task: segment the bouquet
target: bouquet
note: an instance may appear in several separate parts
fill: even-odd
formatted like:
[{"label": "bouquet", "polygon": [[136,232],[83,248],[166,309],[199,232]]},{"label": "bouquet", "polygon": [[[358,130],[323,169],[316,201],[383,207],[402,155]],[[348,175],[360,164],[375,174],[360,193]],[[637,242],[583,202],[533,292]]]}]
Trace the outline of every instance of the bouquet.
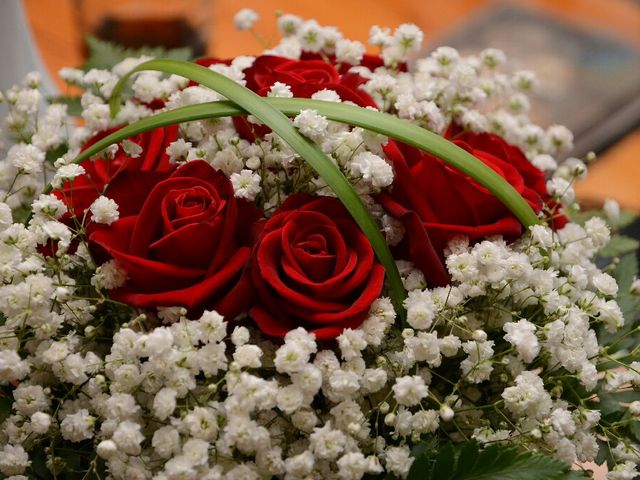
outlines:
[{"label": "bouquet", "polygon": [[[423,34],[415,25],[371,29],[370,41],[381,53],[369,54],[362,43],[343,38],[339,31],[289,14],[276,18],[282,39],[258,56],[186,61],[131,56],[108,68],[62,69],[67,83],[84,88],[77,121],[66,103],[42,104],[36,74],[2,95],[9,110],[4,126],[6,157],[0,166],[0,472],[6,479],[344,479],[588,479],[587,462],[608,463],[608,480],[635,479],[640,458],[640,381],[637,265],[633,240],[615,234],[630,217],[611,201],[596,215],[580,212],[571,185],[586,174],[586,159],[570,158],[572,134],[559,124],[543,128],[529,121],[527,93],[536,86],[531,72],[510,70],[501,51],[491,49],[466,57],[445,46],[416,61]],[[246,8],[235,17],[239,29],[252,30],[257,15]]]}]

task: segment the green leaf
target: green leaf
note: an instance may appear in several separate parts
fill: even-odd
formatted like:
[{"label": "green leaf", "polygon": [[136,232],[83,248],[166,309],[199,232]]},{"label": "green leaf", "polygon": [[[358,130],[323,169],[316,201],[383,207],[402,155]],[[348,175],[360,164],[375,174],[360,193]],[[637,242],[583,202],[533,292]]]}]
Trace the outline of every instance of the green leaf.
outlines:
[{"label": "green leaf", "polygon": [[612,257],[636,251],[640,246],[640,241],[624,235],[613,235],[609,242],[599,253],[600,256],[607,257]]},{"label": "green leaf", "polygon": [[587,478],[582,472],[570,471],[566,464],[552,457],[529,452],[521,452],[514,448],[495,444],[481,450],[476,442],[467,442],[462,444],[454,445],[450,443],[443,447],[435,459],[435,463],[431,469],[424,469],[422,459],[416,458],[408,476],[408,480],[446,480],[450,479],[461,480],[557,480]]},{"label": "green leaf", "polygon": [[598,406],[603,415],[608,415],[612,413],[626,412],[626,407],[622,406],[619,402],[628,403],[638,399],[638,393],[633,391],[623,391],[621,392],[602,392],[598,393],[598,397],[599,401]]},{"label": "green leaf", "polygon": [[89,51],[89,56],[82,68],[87,71],[93,68],[102,69],[110,69],[118,63],[127,58],[133,57],[137,58],[143,56],[168,58],[176,60],[182,60],[186,61],[193,58],[192,50],[187,47],[172,49],[165,49],[161,47],[145,47],[137,49],[128,49],[118,44],[102,40],[92,36],[88,36],[85,40]]},{"label": "green leaf", "polygon": [[[639,274],[639,267],[637,255],[634,251],[621,257],[612,274],[618,283],[619,291],[616,301],[620,307],[624,318],[625,323],[618,331],[611,333],[606,331],[603,326],[599,329],[598,334],[600,344],[607,345],[615,345],[614,349],[609,349],[609,354],[613,355],[618,352],[623,351],[627,353],[635,347],[640,341],[640,332],[633,333],[629,333],[640,324],[640,297],[630,293],[630,288],[633,281]],[[606,364],[602,367],[615,368],[615,365]]]},{"label": "green leaf", "polygon": [[432,473],[433,478],[444,480],[448,480],[452,478],[455,471],[456,457],[456,451],[455,451],[452,443],[447,443],[440,451],[440,452],[436,458]]},{"label": "green leaf", "polygon": [[[572,222],[583,225],[589,219],[597,216],[607,220],[607,216],[603,209],[590,209],[585,211],[569,211],[568,213]],[[638,218],[638,214],[631,210],[621,210],[619,218],[616,222],[611,222],[607,221],[613,230],[618,230],[629,225]]]},{"label": "green leaf", "polygon": [[67,111],[69,115],[74,116],[80,116],[82,112],[81,97],[79,96],[54,96],[47,99],[50,104],[62,104],[67,105]]},{"label": "green leaf", "polygon": [[632,420],[629,424],[629,429],[635,438],[636,442],[640,442],[640,421],[636,420]]},{"label": "green leaf", "polygon": [[605,441],[601,439],[597,438],[596,441],[598,445],[598,453],[595,459],[595,464],[601,465],[606,462],[608,467],[611,468],[615,465],[615,461],[612,455],[611,449],[612,447]]},{"label": "green leaf", "polygon": [[3,389],[0,392],[0,424],[7,418],[11,415],[11,409],[13,402],[13,398],[11,394]]},{"label": "green leaf", "polygon": [[629,253],[621,258],[613,273],[614,278],[617,280],[620,293],[628,293],[632,283],[640,272],[640,266],[637,257],[634,253]]},{"label": "green leaf", "polygon": [[468,442],[462,445],[460,455],[460,459],[462,459],[458,463],[457,475],[463,477],[466,475],[470,475],[474,468],[476,468],[480,453],[477,446],[474,442]]},{"label": "green leaf", "polygon": [[632,223],[638,218],[638,213],[634,211],[630,210],[621,210],[619,220],[612,226],[617,229],[620,229],[630,225]]}]

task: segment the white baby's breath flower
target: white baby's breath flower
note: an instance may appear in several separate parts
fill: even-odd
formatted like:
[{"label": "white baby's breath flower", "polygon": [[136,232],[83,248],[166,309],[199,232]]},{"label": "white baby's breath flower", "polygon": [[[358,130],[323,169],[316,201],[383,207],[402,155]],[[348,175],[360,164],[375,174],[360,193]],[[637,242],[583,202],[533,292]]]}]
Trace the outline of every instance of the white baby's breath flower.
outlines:
[{"label": "white baby's breath flower", "polygon": [[359,42],[342,39],[336,43],[335,53],[337,61],[347,63],[353,65],[358,65],[364,56],[365,48],[363,44]]},{"label": "white baby's breath flower", "polygon": [[385,452],[386,456],[385,465],[388,470],[401,478],[406,478],[413,463],[414,459],[411,455],[409,448],[406,446],[402,446],[398,447],[388,447]]},{"label": "white baby's breath flower", "polygon": [[411,52],[420,50],[423,38],[423,33],[421,29],[414,24],[406,23],[397,27],[394,33],[394,36],[400,44],[405,52]]},{"label": "white baby's breath flower", "polygon": [[610,198],[607,198],[604,203],[603,210],[610,225],[616,225],[620,218],[620,207],[619,203],[615,200]]},{"label": "white baby's breath flower", "polygon": [[77,177],[81,175],[85,174],[85,170],[82,166],[75,164],[69,164],[67,165],[63,165],[59,167],[51,183],[54,188],[61,188],[63,183],[66,181],[72,181]]},{"label": "white baby's breath flower", "polygon": [[291,14],[284,14],[279,16],[277,20],[277,25],[279,29],[283,36],[287,37],[296,34],[298,30],[302,23],[302,19],[298,16]]},{"label": "white baby's breath flower", "polygon": [[176,407],[176,397],[177,393],[173,388],[165,387],[156,393],[153,402],[153,411],[155,416],[159,419],[164,420],[172,414]]},{"label": "white baby's breath flower", "polygon": [[215,155],[211,163],[214,168],[223,172],[228,178],[234,173],[240,173],[243,168],[243,164],[242,160],[232,148],[226,148],[225,149],[218,151]]},{"label": "white baby's breath flower", "polygon": [[315,20],[307,20],[302,23],[296,32],[296,36],[300,43],[303,50],[311,52],[319,52],[325,44],[325,40],[323,30]]},{"label": "white baby's breath flower", "polygon": [[262,350],[256,345],[242,345],[237,348],[233,355],[234,361],[242,368],[259,368],[261,365],[261,358],[263,354]]},{"label": "white baby's breath flower", "polygon": [[99,196],[91,205],[89,209],[92,214],[92,220],[97,223],[110,225],[119,219],[118,204],[113,200],[104,196]]},{"label": "white baby's breath flower", "polygon": [[247,8],[243,8],[236,13],[234,17],[234,23],[237,30],[242,31],[251,29],[255,23],[259,18],[258,14],[253,9]]},{"label": "white baby's breath flower", "polygon": [[120,451],[129,455],[139,455],[141,450],[141,444],[145,438],[141,431],[141,427],[138,423],[126,420],[119,424],[113,434],[112,439],[116,444]]},{"label": "white baby's breath flower", "polygon": [[411,406],[418,404],[421,400],[427,396],[428,391],[428,387],[425,385],[424,380],[421,376],[413,375],[415,376],[406,376],[397,378],[395,383],[392,389],[396,400],[400,405]]},{"label": "white baby's breath flower", "polygon": [[110,290],[122,286],[126,282],[127,274],[125,270],[121,268],[117,262],[113,259],[107,261],[97,268],[95,273],[91,279],[91,284],[98,289]]},{"label": "white baby's breath flower", "polygon": [[0,451],[0,472],[8,476],[22,474],[28,468],[31,463],[28,454],[21,445],[12,445],[7,442]]},{"label": "white baby's breath flower", "polygon": [[487,48],[480,53],[480,57],[484,66],[492,70],[504,64],[506,60],[506,56],[503,51],[493,48]]},{"label": "white baby's breath flower", "polygon": [[27,174],[29,175],[39,173],[42,169],[42,164],[45,158],[45,152],[30,144],[19,143],[10,148],[7,154],[7,160],[21,173]]},{"label": "white baby's breath flower", "polygon": [[294,119],[294,125],[304,135],[313,139],[320,139],[325,133],[329,124],[327,119],[315,110],[309,109],[303,109]]},{"label": "white baby's breath flower", "polygon": [[270,88],[269,92],[267,94],[268,97],[285,98],[292,98],[293,94],[290,86],[284,83],[280,82],[275,82]]},{"label": "white baby's breath flower", "polygon": [[38,411],[31,415],[31,427],[34,432],[38,434],[45,434],[49,430],[51,423],[51,417],[48,413]]},{"label": "white baby's breath flower", "polygon": [[414,328],[420,330],[425,330],[430,327],[435,317],[436,309],[430,294],[428,290],[413,290],[409,292],[407,297],[404,302],[404,305],[407,310],[407,322]]},{"label": "white baby's breath flower", "polygon": [[143,151],[143,148],[138,144],[132,141],[126,139],[121,142],[121,146],[123,150],[126,155],[132,158],[139,158]]},{"label": "white baby's breath flower", "polygon": [[369,152],[360,152],[355,155],[348,164],[348,168],[353,176],[362,178],[365,182],[369,182],[373,187],[380,188],[388,186],[393,182],[393,169],[386,161],[377,155]]},{"label": "white baby's breath flower", "polygon": [[519,354],[525,362],[530,363],[533,361],[540,351],[540,346],[537,338],[535,334],[536,329],[535,325],[525,319],[522,319],[516,322],[508,322],[502,327],[506,333],[505,339],[517,348]]},{"label": "white baby's breath flower", "polygon": [[243,198],[250,201],[254,201],[256,197],[261,191],[261,176],[248,169],[244,169],[239,173],[232,173],[230,179],[234,189],[234,195],[239,198]]},{"label": "white baby's breath flower", "polygon": [[179,138],[173,142],[166,148],[166,152],[169,157],[170,162],[174,163],[178,161],[186,159],[188,153],[190,148],[192,147],[192,143],[188,142],[181,138]]},{"label": "white baby's breath flower", "polygon": [[606,273],[598,273],[592,277],[592,283],[594,287],[604,295],[609,296],[615,296],[618,291],[618,286],[616,280],[610,275]]},{"label": "white baby's breath flower", "polygon": [[72,442],[79,442],[93,437],[94,434],[93,429],[96,419],[95,417],[91,416],[87,409],[81,409],[77,412],[66,416],[60,424],[60,428],[63,438]]},{"label": "white baby's breath flower", "polygon": [[570,182],[563,178],[559,177],[555,177],[547,182],[547,190],[550,195],[566,204],[572,203],[575,198],[575,193],[573,188]]},{"label": "white baby's breath flower", "polygon": [[66,82],[70,84],[75,84],[75,85],[79,84],[83,81],[84,71],[80,69],[74,68],[64,67],[59,70],[58,75]]}]

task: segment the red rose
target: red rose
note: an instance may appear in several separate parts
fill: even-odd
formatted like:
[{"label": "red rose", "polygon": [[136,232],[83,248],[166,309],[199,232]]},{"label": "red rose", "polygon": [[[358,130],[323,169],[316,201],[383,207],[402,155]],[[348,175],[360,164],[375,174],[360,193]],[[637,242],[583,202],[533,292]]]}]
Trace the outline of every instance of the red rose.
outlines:
[{"label": "red rose", "polygon": [[89,236],[90,245],[99,258],[103,251],[116,260],[128,274],[127,284],[111,292],[113,298],[138,308],[148,308],[166,306],[184,306],[194,315],[206,308],[213,308],[230,319],[246,308],[252,297],[249,277],[242,275],[251,252],[250,228],[260,214],[252,205],[235,199],[231,183],[224,175],[203,161],[191,161],[160,181],[158,172],[139,172],[122,174],[109,185],[105,194],[121,206],[121,218],[110,226],[97,226]]},{"label": "red rose", "polygon": [[[315,93],[321,90],[326,89],[335,91],[343,101],[350,101],[362,107],[376,107],[375,103],[367,93],[359,88],[365,80],[357,74],[345,72],[341,74],[333,64],[320,59],[294,60],[283,57],[268,55],[262,55],[257,58],[251,66],[244,70],[245,79],[247,88],[262,96],[267,96],[273,83],[280,82],[290,86],[294,97],[309,98]],[[252,141],[269,133],[270,129],[264,126],[251,124],[243,117],[235,117],[234,124],[236,129],[242,138]],[[207,66],[218,63],[230,64],[230,61],[209,58],[198,60],[199,65]],[[367,61],[374,63],[368,56]]]},{"label": "red rose", "polygon": [[319,59],[303,60],[293,60],[278,56],[264,55],[257,58],[251,67],[247,68],[244,72],[248,88],[263,96],[267,94],[274,83],[279,82],[289,85],[294,97],[308,98],[318,91],[325,89],[336,91],[343,101],[351,101],[362,106],[377,106],[366,92],[358,89],[358,85],[353,75],[341,75],[332,64]]},{"label": "red rose", "polygon": [[[449,278],[442,261],[443,251],[449,240],[457,236],[468,236],[472,242],[493,235],[501,235],[508,239],[515,239],[522,234],[522,224],[493,194],[470,178],[431,155],[405,145],[389,142],[385,148],[386,155],[393,163],[395,175],[392,191],[379,195],[379,201],[390,214],[403,222],[406,230],[405,239],[400,248],[408,253],[408,257],[422,270],[431,285],[443,285],[448,283]],[[540,212],[544,204],[549,201],[544,173],[530,163],[521,151],[498,136],[486,133],[480,134],[465,131],[455,135],[452,142],[468,151],[506,179],[524,198],[536,213]]]},{"label": "red rose", "polygon": [[[358,88],[365,80],[357,74],[351,74],[342,68],[339,72],[332,63],[324,61],[317,55],[308,55],[301,60],[295,60],[283,57],[271,55],[263,55],[256,58],[253,64],[244,71],[247,88],[265,97],[274,83],[280,82],[290,86],[294,97],[309,98],[315,93],[324,89],[336,91],[343,101],[350,101],[362,106],[377,106],[367,93]],[[200,65],[207,66],[219,63],[230,64],[229,61],[212,58],[197,60]],[[366,59],[371,64],[375,63],[369,54]]]},{"label": "red rose", "polygon": [[365,320],[372,302],[381,294],[384,278],[384,268],[376,259],[370,243],[340,201],[331,197],[313,197],[302,193],[289,197],[266,223],[252,251],[251,270],[258,297],[257,304],[249,311],[259,328],[268,335],[282,337],[289,331],[301,326],[312,332],[320,339],[335,338],[346,328],[355,328]]},{"label": "red rose", "polygon": [[[119,174],[124,171],[130,172],[143,171],[170,172],[175,168],[170,162],[168,156],[165,151],[168,146],[177,139],[178,125],[173,125],[164,128],[160,128],[137,135],[128,139],[142,148],[142,152],[138,157],[134,158],[126,154],[120,143],[113,159],[88,159],[81,163],[86,173],[78,177],[73,182],[65,182],[62,188],[54,193],[66,203],[70,211],[77,217],[82,218],[84,212],[104,190],[106,185]],[[103,138],[123,127],[115,127],[99,133],[94,136],[82,146],[82,152]]]}]

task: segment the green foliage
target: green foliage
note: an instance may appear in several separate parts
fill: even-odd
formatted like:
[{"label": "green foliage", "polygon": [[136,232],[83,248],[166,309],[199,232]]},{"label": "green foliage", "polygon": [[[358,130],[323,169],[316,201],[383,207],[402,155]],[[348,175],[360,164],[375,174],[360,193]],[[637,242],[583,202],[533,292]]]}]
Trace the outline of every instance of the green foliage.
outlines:
[{"label": "green foliage", "polygon": [[[607,218],[607,217],[603,209],[591,209],[584,211],[568,211],[571,221],[582,225],[591,218],[596,217]],[[630,210],[621,210],[620,212],[619,219],[615,222],[608,222],[613,229],[616,230],[621,229],[631,224],[637,217],[637,213]]]},{"label": "green foliage", "polygon": [[[89,53],[86,62],[80,67],[84,70],[87,71],[93,68],[110,70],[118,63],[127,58],[144,56],[188,61],[193,58],[192,50],[188,47],[171,49],[167,49],[160,47],[145,47],[137,49],[126,48],[118,44],[102,40],[92,36],[88,36],[85,40]],[[62,95],[48,98],[49,103],[67,104],[69,116],[80,116],[82,112],[82,107],[80,101],[80,96],[68,96]]]},{"label": "green foliage", "polygon": [[[639,271],[638,258],[635,251],[620,257],[620,261],[611,273],[618,283],[619,291],[616,301],[620,307],[624,317],[625,323],[619,330],[613,333],[608,332],[602,328],[598,333],[600,343],[604,345],[610,345],[609,352],[610,355],[624,355],[634,350],[638,345],[640,341],[640,334],[636,331],[634,334],[632,331],[640,326],[640,296],[631,294],[630,289],[633,280],[638,277]],[[640,358],[632,358],[629,357],[624,360],[630,362]],[[611,368],[616,366],[608,363],[602,367]]]},{"label": "green foliage", "polygon": [[5,388],[0,389],[0,423],[2,423],[6,418],[10,416],[13,400],[11,392]]},{"label": "green foliage", "polygon": [[549,456],[528,452],[521,452],[514,448],[495,444],[481,450],[476,442],[467,442],[456,445],[448,443],[438,451],[427,451],[415,459],[408,476],[408,480],[575,480],[587,478],[583,472],[572,471],[562,462]]},{"label": "green foliage", "polygon": [[146,56],[158,58],[164,58],[187,61],[193,58],[193,54],[190,48],[186,47],[173,49],[165,49],[161,47],[145,47],[138,49],[129,49],[115,43],[104,41],[92,36],[88,36],[85,41],[89,50],[89,55],[85,63],[82,67],[86,72],[92,68],[101,69],[110,69],[115,65],[125,59],[131,57],[135,57]]},{"label": "green foliage", "polygon": [[636,251],[640,246],[640,242],[633,238],[623,235],[613,235],[609,243],[598,253],[604,257],[611,257],[618,256]]},{"label": "green foliage", "polygon": [[82,107],[81,103],[80,96],[56,96],[48,98],[49,103],[54,104],[62,104],[67,105],[67,111],[69,115],[74,116],[80,116],[82,112]]}]

